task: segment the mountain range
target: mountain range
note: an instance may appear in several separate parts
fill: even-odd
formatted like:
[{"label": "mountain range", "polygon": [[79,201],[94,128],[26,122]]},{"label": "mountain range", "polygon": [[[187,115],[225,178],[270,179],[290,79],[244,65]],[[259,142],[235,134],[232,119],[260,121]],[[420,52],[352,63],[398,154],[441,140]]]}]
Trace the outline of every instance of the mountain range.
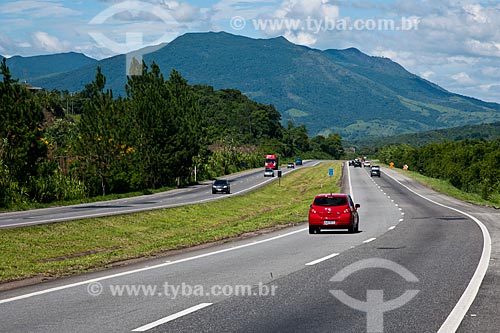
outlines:
[{"label": "mountain range", "polygon": [[72,71],[88,65],[94,69],[98,61],[80,53],[70,52],[71,53],[66,53],[50,55],[45,55],[28,57],[16,56],[7,59],[7,64],[13,77],[17,79],[22,83],[26,82],[31,83],[42,80]]},{"label": "mountain range", "polygon": [[[388,136],[451,127],[500,121],[500,104],[484,102],[480,100],[452,93],[406,70],[398,64],[386,58],[369,56],[354,48],[342,50],[319,50],[293,44],[282,37],[270,39],[254,39],[221,32],[185,34],[144,56],[146,64],[156,62],[166,77],[173,68],[177,70],[192,84],[210,85],[217,89],[226,88],[238,89],[257,102],[275,105],[282,115],[285,125],[291,119],[295,125],[305,125],[310,135],[337,133],[348,139]],[[97,64],[101,67],[107,79],[107,87],[113,89],[115,96],[125,95],[126,73],[126,55],[120,55],[99,61],[88,58],[76,59],[76,54],[66,54],[73,60],[67,64],[59,59],[48,66],[35,56],[28,69],[16,68],[13,72],[30,78],[29,83],[49,89],[79,91],[94,79]],[[11,67],[12,57],[7,63]]]}]

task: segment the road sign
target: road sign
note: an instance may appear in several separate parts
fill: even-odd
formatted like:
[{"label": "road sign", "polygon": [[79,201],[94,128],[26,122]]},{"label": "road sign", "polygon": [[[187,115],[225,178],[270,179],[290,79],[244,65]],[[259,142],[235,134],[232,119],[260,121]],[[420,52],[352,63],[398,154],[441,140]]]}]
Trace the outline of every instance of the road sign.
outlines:
[{"label": "road sign", "polygon": [[330,177],[334,175],[334,169],[329,169],[329,175]]}]

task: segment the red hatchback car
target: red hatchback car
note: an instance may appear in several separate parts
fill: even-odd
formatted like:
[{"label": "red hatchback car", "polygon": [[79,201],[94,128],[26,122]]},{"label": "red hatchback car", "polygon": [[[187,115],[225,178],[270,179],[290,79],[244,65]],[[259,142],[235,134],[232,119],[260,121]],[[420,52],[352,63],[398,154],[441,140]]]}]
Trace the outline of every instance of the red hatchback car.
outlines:
[{"label": "red hatchback car", "polygon": [[354,204],[350,194],[341,194],[317,194],[313,202],[310,206],[308,219],[309,223],[309,234],[321,233],[321,229],[348,229],[349,233],[359,232],[359,218],[357,210],[360,206],[359,204]]}]

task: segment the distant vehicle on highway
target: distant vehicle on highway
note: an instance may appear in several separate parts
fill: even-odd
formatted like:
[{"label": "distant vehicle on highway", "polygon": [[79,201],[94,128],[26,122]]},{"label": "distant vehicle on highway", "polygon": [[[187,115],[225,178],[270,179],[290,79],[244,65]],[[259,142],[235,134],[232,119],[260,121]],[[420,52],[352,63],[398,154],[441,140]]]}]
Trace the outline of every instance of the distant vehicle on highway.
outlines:
[{"label": "distant vehicle on highway", "polygon": [[380,177],[381,175],[381,173],[380,166],[377,166],[375,165],[371,167],[370,176],[372,177],[377,176],[375,177]]},{"label": "distant vehicle on highway", "polygon": [[310,206],[308,219],[309,225],[309,234],[320,234],[322,229],[348,229],[349,233],[359,232],[359,216],[357,211],[360,206],[359,204],[354,204],[350,195],[348,194],[339,193],[335,194],[319,194],[315,196],[313,202]]},{"label": "distant vehicle on highway", "polygon": [[300,158],[296,158],[295,163],[297,165],[302,165],[303,163],[302,159],[299,157]]},{"label": "distant vehicle on highway", "polygon": [[371,167],[371,161],[364,161],[363,164],[364,167]]},{"label": "distant vehicle on highway", "polygon": [[295,166],[294,162],[289,162],[287,166],[287,168],[294,168]]},{"label": "distant vehicle on highway", "polygon": [[362,162],[360,160],[356,159],[355,159],[353,163],[354,168],[358,167],[362,167]]},{"label": "distant vehicle on highway", "polygon": [[268,154],[265,159],[265,163],[264,167],[267,169],[271,169],[276,170],[279,168],[279,162],[278,157],[274,154]]},{"label": "distant vehicle on highway", "polygon": [[219,179],[215,180],[212,186],[212,194],[221,193],[231,194],[230,193],[230,183],[228,180],[224,179]]},{"label": "distant vehicle on highway", "polygon": [[276,176],[274,174],[274,170],[270,168],[266,168],[264,172],[264,177],[272,177]]}]

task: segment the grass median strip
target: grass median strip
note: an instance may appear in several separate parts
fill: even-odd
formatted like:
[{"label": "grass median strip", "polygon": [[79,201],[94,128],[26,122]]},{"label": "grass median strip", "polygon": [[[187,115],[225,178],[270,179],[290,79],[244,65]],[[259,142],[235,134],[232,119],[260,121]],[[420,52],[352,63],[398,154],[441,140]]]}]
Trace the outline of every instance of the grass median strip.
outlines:
[{"label": "grass median strip", "polygon": [[[129,259],[155,256],[169,251],[232,238],[250,232],[281,225],[306,222],[308,207],[315,194],[322,192],[338,192],[341,173],[341,162],[325,162],[315,167],[301,168],[281,179],[281,186],[275,181],[262,188],[248,194],[207,203],[104,218],[98,218],[13,229],[0,230],[0,283],[32,277],[51,278],[67,276],[104,268],[113,263]],[[328,176],[328,168],[335,168],[334,177]]]}]

